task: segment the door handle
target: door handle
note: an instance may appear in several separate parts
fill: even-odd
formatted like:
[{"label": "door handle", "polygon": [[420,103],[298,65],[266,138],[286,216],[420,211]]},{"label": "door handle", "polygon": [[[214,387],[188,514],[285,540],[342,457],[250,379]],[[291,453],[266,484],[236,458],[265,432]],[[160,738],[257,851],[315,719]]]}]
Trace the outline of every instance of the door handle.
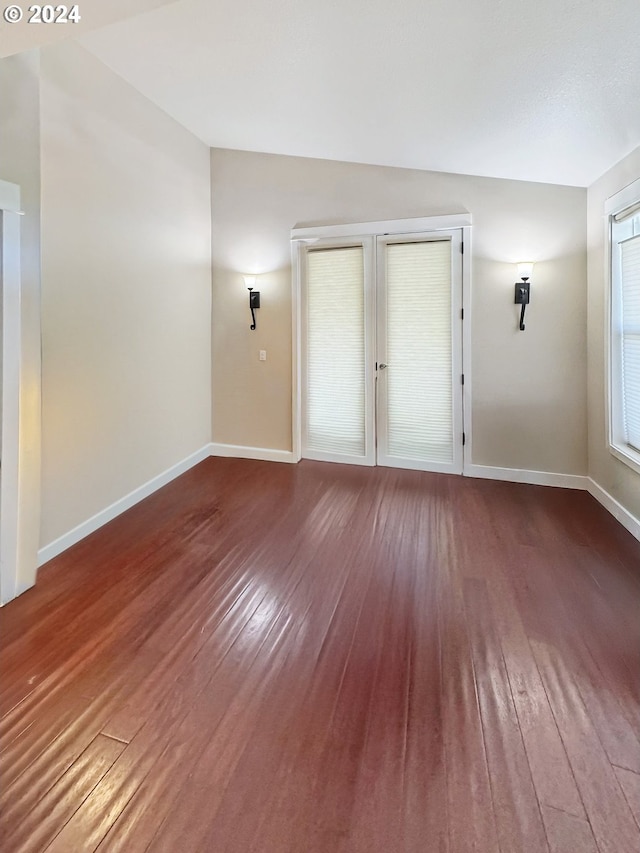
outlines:
[{"label": "door handle", "polygon": [[387,368],[388,366],[388,365],[384,363],[380,363],[378,366],[380,370],[383,370]]}]

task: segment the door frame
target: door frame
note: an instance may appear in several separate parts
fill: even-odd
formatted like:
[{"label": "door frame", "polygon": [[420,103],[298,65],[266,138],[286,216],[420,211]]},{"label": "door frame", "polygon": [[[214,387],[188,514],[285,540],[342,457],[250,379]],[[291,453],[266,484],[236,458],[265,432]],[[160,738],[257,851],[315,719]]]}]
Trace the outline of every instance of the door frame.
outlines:
[{"label": "door frame", "polygon": [[[2,357],[2,467],[0,491],[0,605],[4,605],[33,585],[36,579],[40,504],[40,373],[39,328],[37,336],[31,335],[23,299],[21,271],[21,230],[20,189],[18,185],[0,180],[0,239],[2,243],[1,262],[3,312]],[[37,352],[31,350],[31,338],[38,340]]]},{"label": "door frame", "polygon": [[461,376],[462,390],[462,420],[464,437],[462,474],[471,463],[472,433],[471,403],[472,399],[471,349],[471,261],[472,217],[469,213],[337,225],[293,228],[291,232],[292,286],[291,296],[292,302],[292,450],[295,463],[302,459],[302,296],[301,292],[304,270],[305,247],[320,241],[332,240],[341,241],[358,241],[374,237],[461,229],[463,243],[462,272],[462,306],[463,316],[462,347],[462,364],[464,383]]}]

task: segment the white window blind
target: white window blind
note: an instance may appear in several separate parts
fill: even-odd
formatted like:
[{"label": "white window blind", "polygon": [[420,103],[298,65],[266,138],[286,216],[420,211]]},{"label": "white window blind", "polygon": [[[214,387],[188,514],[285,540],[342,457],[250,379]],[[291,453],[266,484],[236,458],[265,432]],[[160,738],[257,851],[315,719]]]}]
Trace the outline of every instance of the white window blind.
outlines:
[{"label": "white window blind", "polygon": [[387,452],[392,457],[447,463],[453,460],[452,354],[451,279],[451,242],[447,240],[388,244],[386,253],[387,318],[386,323],[388,369],[385,378],[387,382]]},{"label": "white window blind", "polygon": [[307,450],[357,456],[365,456],[365,323],[364,300],[364,249],[356,247],[309,250],[307,254],[306,298],[306,367],[305,444]]},{"label": "white window blind", "polygon": [[635,450],[640,451],[640,234],[620,242],[621,262],[622,351],[622,398],[624,433],[626,441]]}]

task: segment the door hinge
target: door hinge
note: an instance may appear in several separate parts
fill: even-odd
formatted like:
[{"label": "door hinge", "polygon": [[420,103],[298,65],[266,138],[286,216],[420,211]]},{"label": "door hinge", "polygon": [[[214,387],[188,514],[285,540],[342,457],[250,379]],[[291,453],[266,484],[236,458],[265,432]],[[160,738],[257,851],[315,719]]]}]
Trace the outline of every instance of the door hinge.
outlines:
[{"label": "door hinge", "polygon": [[466,436],[464,431],[462,434],[462,445],[465,446],[466,442]]},{"label": "door hinge", "polygon": [[461,254],[464,254],[464,242],[461,242]]},{"label": "door hinge", "polygon": [[464,387],[465,381],[465,377],[463,373],[461,376],[461,383]]},{"label": "door hinge", "polygon": [[461,320],[464,320],[464,309],[461,309]]}]

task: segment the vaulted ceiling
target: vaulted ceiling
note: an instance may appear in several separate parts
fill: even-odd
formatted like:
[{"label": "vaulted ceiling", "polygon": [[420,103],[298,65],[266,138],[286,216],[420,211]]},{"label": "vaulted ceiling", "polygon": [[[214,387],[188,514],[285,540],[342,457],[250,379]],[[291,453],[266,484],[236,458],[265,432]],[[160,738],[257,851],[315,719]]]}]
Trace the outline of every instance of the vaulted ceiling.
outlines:
[{"label": "vaulted ceiling", "polygon": [[80,36],[81,43],[132,85],[211,146],[586,186],[640,143],[640,1],[631,0],[394,0],[179,0]]},{"label": "vaulted ceiling", "polygon": [[[3,11],[16,4],[23,12],[21,20],[16,22],[0,14],[0,59],[29,49],[42,47],[61,40],[77,37],[81,34],[159,7],[176,0],[81,0],[76,4],[70,1],[65,4],[68,10],[77,4],[79,14],[69,23],[37,23],[30,20],[33,16],[29,10],[31,5],[30,0],[19,0],[19,2],[3,4]],[[59,3],[53,3],[54,8],[58,7]]]}]

